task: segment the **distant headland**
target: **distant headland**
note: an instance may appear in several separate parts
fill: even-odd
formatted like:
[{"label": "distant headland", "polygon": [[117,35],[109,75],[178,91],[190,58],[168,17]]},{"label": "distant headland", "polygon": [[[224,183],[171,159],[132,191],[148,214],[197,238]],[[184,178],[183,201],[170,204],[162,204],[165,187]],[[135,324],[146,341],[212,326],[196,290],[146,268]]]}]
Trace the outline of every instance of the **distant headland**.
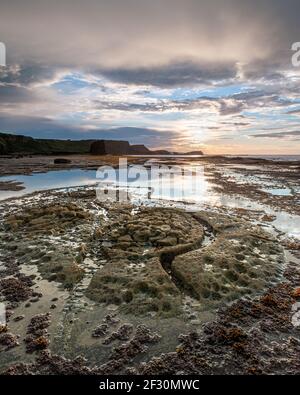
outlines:
[{"label": "distant headland", "polygon": [[[31,155],[56,155],[81,154],[104,155],[164,155],[179,154],[165,150],[151,150],[144,145],[131,145],[128,141],[112,140],[106,140],[102,139],[96,140],[70,140],[48,139],[38,139],[22,135],[18,135],[0,132],[0,155],[10,155],[14,154]],[[203,155],[203,152],[199,150],[180,154],[193,155]]]}]

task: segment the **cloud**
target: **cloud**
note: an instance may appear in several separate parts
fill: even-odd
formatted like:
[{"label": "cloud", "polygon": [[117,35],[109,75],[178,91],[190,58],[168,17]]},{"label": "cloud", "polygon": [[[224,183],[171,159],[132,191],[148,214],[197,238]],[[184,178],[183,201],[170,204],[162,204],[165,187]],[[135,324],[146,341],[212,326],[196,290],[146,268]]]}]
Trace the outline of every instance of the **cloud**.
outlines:
[{"label": "cloud", "polygon": [[19,64],[9,65],[4,68],[0,68],[0,80],[1,84],[21,86],[26,87],[35,85],[46,81],[50,82],[55,80],[55,76],[60,74],[58,73],[63,70],[58,68],[54,65],[50,66],[40,64],[28,63]]},{"label": "cloud", "polygon": [[221,122],[222,124],[227,125],[240,126],[247,126],[252,124],[248,122],[231,122],[233,123],[227,122]]},{"label": "cloud", "polygon": [[6,43],[8,64],[21,66],[20,72],[6,75],[6,82],[16,81],[26,84],[53,78],[58,69],[79,69],[102,75],[119,83],[167,87],[197,84],[207,84],[231,80],[239,71],[239,77],[245,80],[279,80],[285,78],[284,70],[291,69],[291,44],[299,39],[300,31],[298,20],[300,5],[297,0],[254,0],[250,2],[243,0],[227,0],[225,4],[222,0],[199,1],[195,0],[154,0],[150,2],[146,0],[87,0],[62,0],[58,3],[45,0],[3,0],[1,4],[0,25],[0,36],[2,41]]},{"label": "cloud", "polygon": [[268,133],[264,133],[256,134],[252,135],[252,137],[257,138],[267,138],[278,139],[282,139],[291,138],[293,141],[293,139],[298,140],[297,136],[298,137],[300,138],[300,131],[287,131],[289,132],[274,133],[272,132]]},{"label": "cloud", "polygon": [[0,25],[0,36],[2,41],[6,43],[9,64],[43,64],[47,73],[47,67],[87,68],[98,69],[105,75],[118,82],[169,86],[200,81],[229,78],[232,74],[236,63],[243,65],[247,78],[276,78],[281,76],[281,68],[290,62],[290,51],[291,43],[298,39],[300,31],[298,20],[300,5],[296,0],[267,0],[263,1],[227,0],[225,4],[220,0],[201,1],[191,0],[182,1],[178,0],[112,0],[108,2],[104,0],[62,0],[58,3],[45,0],[3,0],[1,4]]},{"label": "cloud", "polygon": [[[115,137],[165,146],[172,141],[179,146],[183,144],[194,146],[207,142],[222,146],[218,141],[233,139],[232,147],[252,146],[256,149],[253,139],[247,138],[265,129],[267,135],[276,124],[281,130],[274,139],[286,137],[287,143],[294,137],[289,132],[297,127],[295,115],[300,111],[296,107],[300,86],[300,70],[291,65],[291,44],[300,38],[300,4],[298,0],[209,0],[61,0],[57,2],[44,0],[2,0],[0,16],[0,40],[6,44],[8,68],[0,68],[0,128],[37,136],[72,138],[98,135]],[[294,143],[290,150],[300,150]]]},{"label": "cloud", "polygon": [[7,86],[1,86],[0,84],[0,102],[2,102],[2,105],[7,104],[18,104],[22,102],[27,102],[37,100],[36,94],[30,90],[26,88],[15,86],[5,85]]},{"label": "cloud", "polygon": [[300,114],[300,109],[295,109],[288,111],[287,114],[297,115]]},{"label": "cloud", "polygon": [[74,139],[100,139],[127,140],[132,143],[141,144],[145,144],[154,148],[168,145],[174,139],[178,136],[176,132],[167,130],[159,130],[147,128],[129,127],[123,127],[107,129],[101,128],[91,128],[75,125],[67,125],[46,117],[36,117],[20,116],[13,119],[9,116],[0,115],[0,131],[5,132],[13,132],[17,134],[21,134],[39,138]]},{"label": "cloud", "polygon": [[216,64],[216,62],[206,63],[196,63],[192,61],[181,61],[153,67],[131,68],[126,68],[100,69],[98,72],[111,80],[121,83],[140,85],[149,85],[162,87],[185,86],[196,84],[210,84],[214,82],[232,79],[236,74],[236,69],[234,63],[226,64]]}]

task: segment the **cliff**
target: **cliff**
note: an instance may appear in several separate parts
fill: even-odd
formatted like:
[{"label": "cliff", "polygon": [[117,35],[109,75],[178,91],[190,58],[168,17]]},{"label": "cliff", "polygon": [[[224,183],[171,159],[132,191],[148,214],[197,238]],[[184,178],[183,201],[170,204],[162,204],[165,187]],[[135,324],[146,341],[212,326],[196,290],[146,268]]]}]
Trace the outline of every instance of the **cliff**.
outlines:
[{"label": "cliff", "polygon": [[19,135],[0,133],[0,155],[13,154],[79,154],[90,153],[96,155],[126,155],[135,154],[139,155],[152,153],[151,151],[143,145],[130,145],[128,141],[106,140],[66,140],[44,139],[37,139],[30,137]]},{"label": "cliff", "polygon": [[[164,150],[151,151],[145,145],[130,145],[128,141],[110,140],[67,140],[45,139],[37,139],[30,137],[5,133],[0,133],[0,155],[21,154],[30,154],[51,155],[61,154],[65,155],[70,154],[79,154],[108,155],[167,155],[171,153]],[[192,153],[188,153],[188,155],[195,154],[201,155],[202,151],[197,151]]]},{"label": "cliff", "polygon": [[57,154],[80,154],[89,152],[92,140],[69,140],[35,139],[30,137],[19,135],[8,134],[0,133],[0,155],[11,154]]},{"label": "cliff", "polygon": [[125,141],[105,140],[99,140],[92,142],[92,143],[90,147],[90,153],[94,155],[104,155],[108,154],[113,155],[123,155],[130,154],[130,146],[129,142]]}]

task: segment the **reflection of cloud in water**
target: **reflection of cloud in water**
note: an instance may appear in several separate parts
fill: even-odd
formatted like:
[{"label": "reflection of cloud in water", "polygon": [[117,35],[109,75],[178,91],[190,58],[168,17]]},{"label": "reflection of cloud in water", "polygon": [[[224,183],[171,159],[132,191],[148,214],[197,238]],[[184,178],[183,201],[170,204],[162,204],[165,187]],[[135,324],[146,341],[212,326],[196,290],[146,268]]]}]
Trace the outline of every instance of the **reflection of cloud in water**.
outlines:
[{"label": "reflection of cloud in water", "polygon": [[96,171],[92,170],[70,169],[72,170],[51,171],[44,173],[35,173],[31,175],[21,175],[6,177],[1,177],[0,181],[5,181],[14,180],[24,184],[25,189],[20,191],[0,191],[0,200],[2,200],[11,197],[19,197],[31,192],[60,188],[65,188],[75,186],[90,185],[96,183]]},{"label": "reflection of cloud in water", "polygon": [[281,231],[290,235],[300,240],[300,216],[299,216],[288,214],[284,212],[277,212],[276,215],[276,219],[273,223],[273,225]]},{"label": "reflection of cloud in water", "polygon": [[[223,206],[231,208],[242,208],[250,210],[260,210],[276,216],[276,220],[272,224],[279,230],[285,233],[300,239],[300,216],[292,215],[285,212],[275,212],[269,207],[247,198],[231,196],[213,191],[211,181],[205,176],[204,172],[198,168],[196,180],[192,174],[186,174],[185,176],[175,175],[173,180],[169,182],[167,179],[161,179],[157,176],[153,176],[151,183],[153,190],[151,198],[156,199],[172,200],[173,202],[180,201],[197,204],[200,209],[203,204],[214,206]],[[0,191],[0,200],[12,197],[19,197],[29,193],[51,189],[65,188],[88,185],[96,185],[100,182],[96,177],[96,170],[71,169],[70,170],[51,171],[46,173],[35,173],[31,175],[22,175],[6,177],[1,177],[0,181],[8,181],[13,180],[24,184],[25,189],[20,191]],[[149,182],[145,179],[127,183],[133,201],[141,202],[148,197],[148,192]],[[109,179],[105,179],[104,184],[114,180]]]}]

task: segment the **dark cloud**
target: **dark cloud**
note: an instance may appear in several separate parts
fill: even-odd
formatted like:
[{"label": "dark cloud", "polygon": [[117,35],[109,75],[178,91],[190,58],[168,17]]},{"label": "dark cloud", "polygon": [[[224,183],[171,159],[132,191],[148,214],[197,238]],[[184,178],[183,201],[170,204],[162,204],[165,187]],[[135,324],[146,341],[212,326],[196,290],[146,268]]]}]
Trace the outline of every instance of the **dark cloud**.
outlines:
[{"label": "dark cloud", "polygon": [[300,114],[300,109],[295,109],[288,111],[287,114],[297,115]]},{"label": "dark cloud", "polygon": [[103,110],[111,109],[115,110],[124,111],[139,111],[148,112],[163,111],[169,108],[171,108],[171,104],[167,103],[160,102],[156,103],[145,103],[141,104],[137,103],[121,102],[116,102],[100,100],[94,100],[93,103],[94,104],[96,109]]},{"label": "dark cloud", "polygon": [[[72,138],[87,136],[131,139],[135,142],[148,142],[176,137],[176,133],[143,128],[95,129],[77,124],[84,119],[92,125],[99,119],[104,119],[105,125],[125,125],[128,118],[128,125],[148,125],[151,120],[160,126],[159,113],[201,110],[208,113],[208,119],[201,119],[202,113],[167,115],[161,124],[182,128],[182,133],[199,128],[197,123],[210,125],[211,130],[222,129],[222,120],[226,119],[231,127],[246,127],[253,122],[251,133],[257,124],[261,125],[264,115],[276,114],[280,107],[285,114],[298,114],[300,110],[295,109],[295,100],[299,93],[299,82],[289,76],[296,72],[291,63],[291,44],[300,40],[300,0],[156,0],[62,0],[58,1],[42,0],[1,0],[0,15],[0,40],[6,44],[8,67],[0,69],[0,129],[38,136]],[[232,95],[226,95],[226,88],[219,97],[208,97],[204,94],[194,98],[196,89],[210,90],[231,85],[247,86],[248,91]],[[71,75],[79,72],[86,77],[86,81],[62,81],[61,86],[49,84],[57,79],[59,73],[69,71]],[[182,100],[173,99],[184,95],[170,96],[169,90],[183,87],[197,88]],[[296,138],[295,132],[276,133],[275,138]],[[269,117],[264,126],[271,127],[278,119]],[[253,137],[274,137],[270,130]],[[24,117],[19,114],[42,114],[46,117]],[[241,118],[246,111],[253,112],[253,117]],[[124,118],[114,115],[115,110],[124,112]],[[82,87],[93,94],[81,94]],[[136,112],[157,114],[132,114]],[[139,116],[145,116],[139,124]],[[287,125],[289,131],[294,125]],[[115,92],[120,88],[120,96]]]},{"label": "dark cloud", "polygon": [[226,0],[212,0],[208,1],[194,0],[109,0],[62,0],[58,1],[40,0],[1,0],[0,37],[7,46],[8,64],[35,65],[26,67],[22,74],[24,82],[29,83],[42,76],[48,78],[54,68],[68,67],[72,69],[87,68],[99,71],[112,80],[125,83],[145,84],[166,87],[216,81],[232,78],[235,74],[235,66],[239,63],[246,79],[278,80],[284,77],[283,70],[291,67],[291,44],[300,38],[300,27],[299,23],[300,5],[299,0]]},{"label": "dark cloud", "polygon": [[21,116],[13,117],[0,115],[0,132],[6,132],[27,135],[32,137],[41,138],[72,139],[101,139],[126,140],[132,143],[139,144],[144,144],[155,147],[168,144],[178,136],[176,132],[172,131],[164,130],[163,131],[149,128],[123,127],[107,129],[103,128],[91,129],[87,127],[75,125],[68,125],[46,117],[33,117]]},{"label": "dark cloud", "polygon": [[261,79],[268,83],[273,82],[277,82],[285,79],[284,70],[291,68],[291,58],[292,54],[291,51],[290,46],[293,41],[291,43],[287,43],[286,47],[281,51],[280,56],[277,54],[274,55],[275,59],[269,58],[263,60],[259,60],[251,61],[250,63],[243,66],[243,75],[246,80],[257,80]]},{"label": "dark cloud", "polygon": [[267,93],[262,90],[251,90],[253,91],[248,91],[235,94],[229,96],[229,98],[231,98],[235,100],[243,101],[254,100],[265,96],[266,94]]},{"label": "dark cloud", "polygon": [[6,67],[0,69],[0,82],[3,84],[7,84],[20,86],[26,86],[44,81],[53,79],[55,75],[60,69],[54,66],[50,66],[39,64],[23,64],[19,65],[9,65]]},{"label": "dark cloud", "polygon": [[241,102],[237,101],[231,102],[233,101],[224,100],[220,100],[220,108],[219,110],[221,115],[228,115],[240,113],[244,108],[244,104]]},{"label": "dark cloud", "polygon": [[8,104],[12,105],[15,104],[19,104],[23,102],[31,102],[35,100],[37,100],[36,94],[32,91],[26,88],[17,86],[3,85],[2,87],[0,84],[0,103],[2,103],[2,107],[4,104]]},{"label": "dark cloud", "polygon": [[[217,112],[221,115],[235,115],[242,118],[241,111],[248,109],[253,109],[279,107],[287,107],[294,104],[294,101],[286,98],[282,98],[279,94],[271,93],[260,90],[261,91],[252,91],[226,96],[224,98],[201,96],[197,98],[181,100],[160,100],[143,103],[137,103],[116,101],[94,100],[93,103],[96,109],[103,110],[112,109],[122,111],[127,111],[132,112],[136,111],[149,112],[161,112],[173,110],[178,111],[188,111],[198,109],[208,109]],[[236,126],[244,126],[249,125],[249,123],[238,122]]]},{"label": "dark cloud", "polygon": [[58,136],[57,133],[65,131],[67,133],[72,131],[72,126],[64,126],[60,124],[48,117],[17,116],[5,115],[0,115],[0,131],[5,132],[11,132],[19,134],[30,135],[34,137],[41,136],[54,135]]},{"label": "dark cloud", "polygon": [[126,68],[99,70],[100,73],[109,79],[120,83],[142,85],[149,85],[162,87],[187,86],[195,84],[210,84],[214,82],[230,79],[236,77],[236,68],[234,64],[216,64],[216,62],[208,64],[200,64],[186,61],[182,62],[170,63],[162,66],[138,68]]},{"label": "dark cloud", "polygon": [[267,138],[282,139],[291,138],[291,140],[298,140],[297,136],[298,137],[300,137],[300,131],[287,131],[289,132],[273,133],[274,132],[266,133],[262,133],[253,135],[252,137],[259,138]]},{"label": "dark cloud", "polygon": [[242,126],[247,126],[251,124],[248,122],[221,122],[221,124],[226,125],[239,126],[237,127]]}]

